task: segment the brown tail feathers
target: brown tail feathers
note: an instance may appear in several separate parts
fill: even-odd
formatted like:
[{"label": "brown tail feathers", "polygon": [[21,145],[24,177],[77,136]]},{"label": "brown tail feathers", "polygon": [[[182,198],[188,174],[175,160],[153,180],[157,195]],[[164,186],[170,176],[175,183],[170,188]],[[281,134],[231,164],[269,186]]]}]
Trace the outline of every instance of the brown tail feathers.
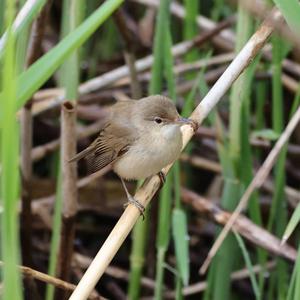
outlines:
[{"label": "brown tail feathers", "polygon": [[76,162],[83,158],[92,153],[95,149],[94,150],[95,146],[93,145],[91,145],[91,146],[85,149],[77,154],[72,158],[68,161],[69,163]]}]

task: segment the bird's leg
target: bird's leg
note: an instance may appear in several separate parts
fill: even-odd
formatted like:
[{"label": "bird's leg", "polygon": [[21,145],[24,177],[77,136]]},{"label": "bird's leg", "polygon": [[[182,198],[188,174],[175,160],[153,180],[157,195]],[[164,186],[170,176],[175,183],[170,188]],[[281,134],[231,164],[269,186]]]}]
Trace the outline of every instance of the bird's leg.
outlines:
[{"label": "bird's leg", "polygon": [[163,186],[166,181],[166,176],[164,172],[162,171],[160,171],[157,175],[159,176],[161,184],[161,188]]},{"label": "bird's leg", "polygon": [[128,201],[128,202],[124,204],[124,207],[126,207],[130,204],[134,205],[140,212],[141,216],[142,214],[143,219],[145,218],[144,214],[145,208],[142,204],[133,197],[129,192],[123,179],[120,177],[124,190],[125,190]]}]

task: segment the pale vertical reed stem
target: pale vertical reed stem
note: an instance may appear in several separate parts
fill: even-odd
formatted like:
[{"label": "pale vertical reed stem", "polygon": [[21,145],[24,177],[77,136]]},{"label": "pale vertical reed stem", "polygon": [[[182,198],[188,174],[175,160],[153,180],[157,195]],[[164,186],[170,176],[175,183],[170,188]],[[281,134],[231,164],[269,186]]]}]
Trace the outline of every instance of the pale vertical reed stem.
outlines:
[{"label": "pale vertical reed stem", "polygon": [[[76,134],[76,110],[74,104],[71,102],[66,102],[62,105],[61,112],[61,151],[62,185],[62,197],[63,201],[62,216],[62,223],[59,253],[57,271],[61,279],[68,281],[70,273],[70,269],[73,251],[73,244],[75,232],[75,219],[77,211],[77,175],[76,164],[70,164],[69,160],[76,155],[76,140],[74,137]],[[61,298],[59,299],[64,299],[65,295],[60,294]]]},{"label": "pale vertical reed stem", "polygon": [[[266,41],[273,31],[272,25],[268,18],[260,27],[243,48],[216,83],[192,114],[191,118],[200,124],[205,118],[214,106],[220,101],[221,97],[225,94],[232,84],[238,77],[262,48]],[[124,212],[92,262],[73,293],[69,300],[81,300],[86,299],[100,278],[133,227],[140,215],[139,211],[136,207],[129,205]],[[160,180],[158,176],[153,176],[147,179],[134,196],[143,206],[147,206],[150,201],[160,186]],[[183,140],[183,149],[192,137],[194,133],[193,129],[189,125],[182,126]],[[282,19],[281,14],[276,10],[272,10],[270,17],[277,19]],[[170,169],[172,164],[163,169],[166,174]]]}]

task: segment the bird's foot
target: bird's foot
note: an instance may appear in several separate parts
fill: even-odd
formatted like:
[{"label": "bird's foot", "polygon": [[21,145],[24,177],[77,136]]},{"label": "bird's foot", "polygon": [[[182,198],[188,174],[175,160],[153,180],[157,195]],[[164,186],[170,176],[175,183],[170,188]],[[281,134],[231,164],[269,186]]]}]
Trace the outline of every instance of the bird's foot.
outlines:
[{"label": "bird's foot", "polygon": [[131,195],[129,196],[128,197],[128,202],[124,204],[124,208],[125,208],[130,204],[134,205],[140,212],[140,213],[143,218],[144,221],[145,217],[145,214],[144,216],[145,208],[139,201],[138,201],[133,197]]},{"label": "bird's foot", "polygon": [[166,176],[164,172],[162,171],[160,171],[157,175],[159,176],[161,184],[161,188],[163,186],[166,181]]}]

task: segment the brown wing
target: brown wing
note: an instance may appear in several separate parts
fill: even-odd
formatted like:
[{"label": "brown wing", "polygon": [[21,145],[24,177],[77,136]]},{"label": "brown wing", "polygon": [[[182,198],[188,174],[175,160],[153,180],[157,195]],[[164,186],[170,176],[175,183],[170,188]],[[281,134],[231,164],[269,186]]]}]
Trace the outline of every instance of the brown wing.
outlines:
[{"label": "brown wing", "polygon": [[133,142],[135,138],[133,137],[132,132],[128,127],[113,123],[109,122],[104,127],[100,132],[98,136],[94,142],[87,148],[78,154],[70,160],[70,162],[79,160],[83,158],[86,158],[88,164],[88,168],[90,172],[95,172],[103,168],[109,164],[113,162],[122,155],[127,152],[129,147]]}]

